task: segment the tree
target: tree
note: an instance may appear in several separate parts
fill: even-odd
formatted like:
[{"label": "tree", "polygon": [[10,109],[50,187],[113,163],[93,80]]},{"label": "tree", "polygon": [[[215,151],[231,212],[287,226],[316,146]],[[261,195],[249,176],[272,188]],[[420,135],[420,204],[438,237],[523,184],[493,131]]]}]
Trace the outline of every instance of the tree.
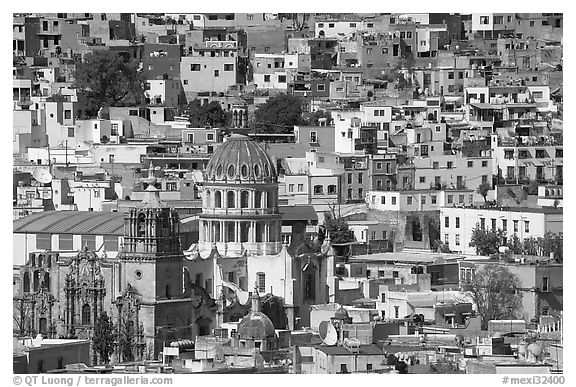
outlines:
[{"label": "tree", "polygon": [[200,100],[196,99],[188,104],[189,116],[189,121],[193,127],[203,127],[207,126],[216,127],[224,127],[230,124],[230,115],[225,112],[217,101],[213,101],[207,104],[202,105]]},{"label": "tree", "polygon": [[292,21],[292,27],[297,31],[301,31],[305,29],[307,25],[307,23],[309,16],[307,13],[281,13],[277,16],[282,23],[283,19],[287,19]]},{"label": "tree", "polygon": [[301,103],[300,98],[285,94],[280,94],[276,96],[269,98],[266,103],[260,106],[255,112],[256,127],[260,132],[275,133],[293,133],[293,126],[303,124]]},{"label": "tree", "polygon": [[492,230],[486,230],[478,225],[477,224],[474,230],[473,228],[471,240],[469,244],[472,247],[476,247],[476,254],[486,256],[497,253],[500,246],[506,245],[507,243],[506,233],[502,229]]},{"label": "tree", "polygon": [[101,361],[106,364],[110,362],[110,357],[114,351],[115,347],[115,339],[116,337],[114,324],[105,311],[97,319],[94,330],[93,343],[93,347],[100,357]]},{"label": "tree", "polygon": [[482,329],[487,329],[488,321],[499,319],[512,319],[517,317],[517,313],[521,308],[521,295],[518,291],[521,285],[519,278],[505,267],[499,264],[488,264],[482,269],[477,271],[466,291],[473,300],[476,305],[478,314],[481,316],[481,323]]},{"label": "tree", "polygon": [[87,117],[96,117],[100,108],[106,106],[135,106],[144,102],[144,79],[138,69],[139,63],[135,60],[126,61],[122,55],[105,50],[100,50],[87,55],[85,62],[78,64],[75,73],[74,87],[77,88],[83,102],[82,110]]},{"label": "tree", "polygon": [[491,188],[490,184],[486,183],[481,183],[478,187],[476,192],[481,195],[484,199],[485,203],[487,203],[487,196],[488,192]]},{"label": "tree", "polygon": [[288,321],[288,319],[283,298],[268,293],[262,298],[261,305],[261,310],[265,315],[269,317],[273,324],[276,329],[286,329]]},{"label": "tree", "polygon": [[331,121],[331,113],[327,111],[322,110],[318,110],[312,113],[306,114],[305,113],[307,124],[307,125],[316,126],[318,126],[321,119],[325,119],[326,125],[329,125]]}]

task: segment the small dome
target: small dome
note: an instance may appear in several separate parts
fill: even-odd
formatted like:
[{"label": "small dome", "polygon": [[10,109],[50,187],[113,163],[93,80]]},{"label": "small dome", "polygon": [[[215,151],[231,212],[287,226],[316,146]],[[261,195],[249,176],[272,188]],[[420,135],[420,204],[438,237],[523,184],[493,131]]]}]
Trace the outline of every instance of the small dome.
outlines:
[{"label": "small dome", "polygon": [[204,174],[205,182],[216,181],[262,182],[277,181],[277,176],[276,170],[272,160],[265,150],[258,144],[245,136],[237,134],[233,134],[220,146],[216,150],[207,165]]},{"label": "small dome", "polygon": [[349,317],[349,315],[346,309],[342,307],[341,307],[337,310],[336,311],[334,317],[336,319],[342,320],[350,318]]},{"label": "small dome", "polygon": [[275,330],[272,322],[263,312],[250,312],[247,316],[242,319],[238,328],[238,335],[240,339],[254,339],[259,340],[273,338],[275,337]]}]

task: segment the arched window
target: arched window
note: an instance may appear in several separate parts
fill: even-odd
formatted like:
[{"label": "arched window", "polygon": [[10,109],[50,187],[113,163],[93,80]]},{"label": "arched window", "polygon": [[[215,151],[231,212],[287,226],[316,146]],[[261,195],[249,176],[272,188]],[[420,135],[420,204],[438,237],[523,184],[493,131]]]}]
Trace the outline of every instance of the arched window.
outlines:
[{"label": "arched window", "polygon": [[35,254],[31,254],[30,257],[30,262],[32,263],[30,263],[32,267],[36,266],[35,261],[36,263],[36,258]]},{"label": "arched window", "polygon": [[241,222],[240,225],[240,242],[248,242],[249,238],[249,223],[245,222]]},{"label": "arched window", "polygon": [[257,222],[256,225],[256,242],[263,242],[263,224],[259,222]]},{"label": "arched window", "polygon": [[88,304],[84,304],[82,308],[81,317],[82,325],[90,325],[91,323],[91,314],[90,305]]},{"label": "arched window", "polygon": [[137,237],[140,238],[144,238],[146,231],[145,213],[140,213],[137,218]]},{"label": "arched window", "polygon": [[43,317],[39,319],[39,333],[45,337],[47,336],[47,319],[44,317]]},{"label": "arched window", "polygon": [[233,191],[228,191],[227,196],[227,208],[235,208],[235,192]]},{"label": "arched window", "polygon": [[335,194],[337,193],[336,186],[337,185],[329,185],[328,188],[328,194]]},{"label": "arched window", "polygon": [[49,273],[45,273],[44,275],[43,288],[47,290],[48,291],[50,291],[50,275]]},{"label": "arched window", "polygon": [[206,207],[210,208],[212,206],[211,199],[211,194],[210,190],[207,190],[206,193]]},{"label": "arched window", "polygon": [[322,195],[323,193],[323,186],[321,185],[315,185],[314,188],[314,194],[317,195]]},{"label": "arched window", "polygon": [[33,288],[34,292],[38,291],[39,287],[40,278],[39,276],[39,272],[37,271],[35,271],[33,277]]},{"label": "arched window", "polygon": [[171,296],[170,285],[166,285],[165,290],[166,299],[170,300],[171,298]]},{"label": "arched window", "polygon": [[29,293],[30,291],[30,276],[28,272],[24,272],[23,279],[23,289],[24,293]]},{"label": "arched window", "polygon": [[235,242],[235,224],[231,222],[227,224],[226,231],[226,242]]},{"label": "arched window", "polygon": [[43,259],[43,254],[39,254],[38,257],[38,267],[42,267]]},{"label": "arched window", "polygon": [[241,208],[248,208],[249,206],[249,195],[248,191],[242,191],[241,194]]},{"label": "arched window", "polygon": [[255,194],[255,208],[261,208],[262,206],[262,194],[260,191],[256,191]]},{"label": "arched window", "polygon": [[221,191],[215,191],[214,200],[214,207],[217,208],[222,208],[222,196]]},{"label": "arched window", "polygon": [[257,275],[258,292],[262,294],[264,294],[266,290],[266,282],[265,273],[259,272]]}]

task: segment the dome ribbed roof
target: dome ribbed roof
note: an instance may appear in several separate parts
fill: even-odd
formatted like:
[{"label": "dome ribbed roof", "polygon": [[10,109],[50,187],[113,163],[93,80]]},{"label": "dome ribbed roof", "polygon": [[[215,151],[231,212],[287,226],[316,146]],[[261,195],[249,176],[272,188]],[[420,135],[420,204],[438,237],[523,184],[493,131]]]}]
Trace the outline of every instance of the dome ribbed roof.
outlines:
[{"label": "dome ribbed roof", "polygon": [[220,146],[216,150],[208,163],[204,174],[204,178],[206,182],[215,181],[263,182],[277,181],[277,173],[271,158],[261,146],[245,136],[237,134],[233,134]]},{"label": "dome ribbed roof", "polygon": [[335,313],[334,318],[337,319],[343,320],[349,318],[349,314],[347,310],[341,306]]},{"label": "dome ribbed roof", "polygon": [[238,334],[240,339],[266,339],[275,337],[275,330],[272,322],[263,312],[250,312],[247,316],[242,319],[238,327]]}]

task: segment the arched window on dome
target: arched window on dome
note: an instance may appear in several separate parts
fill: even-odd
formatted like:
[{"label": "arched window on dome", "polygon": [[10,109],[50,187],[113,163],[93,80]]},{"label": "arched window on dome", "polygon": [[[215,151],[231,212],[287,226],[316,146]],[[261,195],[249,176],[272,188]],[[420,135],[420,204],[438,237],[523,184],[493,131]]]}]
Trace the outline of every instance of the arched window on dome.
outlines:
[{"label": "arched window on dome", "polygon": [[258,222],[256,224],[256,242],[263,242],[264,238],[263,237],[263,230],[264,228],[262,223]]},{"label": "arched window on dome", "polygon": [[248,191],[242,191],[240,200],[241,208],[248,208],[249,206],[249,195]]},{"label": "arched window on dome", "polygon": [[206,202],[205,206],[209,208],[212,206],[211,199],[211,192],[210,190],[206,190]]},{"label": "arched window on dome", "polygon": [[221,191],[215,191],[214,198],[214,207],[217,208],[222,208],[222,195]]},{"label": "arched window on dome", "polygon": [[240,242],[244,243],[249,241],[249,223],[247,222],[241,222],[240,225]]},{"label": "arched window on dome", "polygon": [[261,208],[262,206],[262,194],[260,191],[256,191],[255,194],[255,208]]},{"label": "arched window on dome", "polygon": [[226,229],[226,242],[235,242],[235,223],[231,222],[227,224]]},{"label": "arched window on dome", "polygon": [[233,191],[228,191],[227,194],[227,208],[235,208],[235,192]]}]

